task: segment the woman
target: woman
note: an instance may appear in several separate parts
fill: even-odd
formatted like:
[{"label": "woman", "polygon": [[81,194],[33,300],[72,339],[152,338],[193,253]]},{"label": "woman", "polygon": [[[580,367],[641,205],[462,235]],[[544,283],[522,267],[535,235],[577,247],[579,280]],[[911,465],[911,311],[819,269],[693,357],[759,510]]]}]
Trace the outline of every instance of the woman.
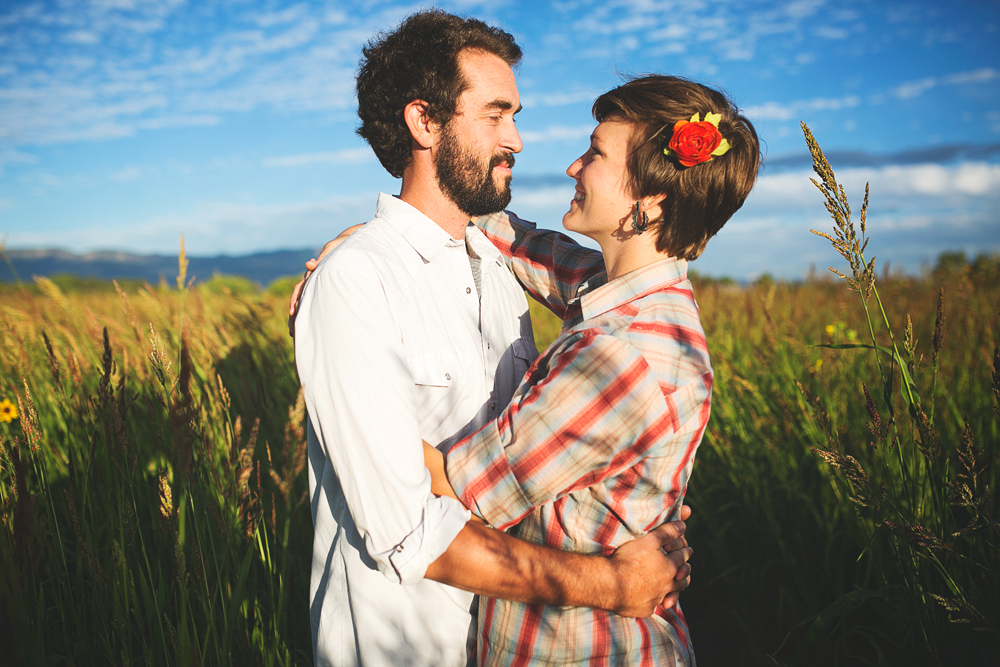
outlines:
[{"label": "woman", "polygon": [[[756,177],[760,151],[755,131],[722,93],[680,78],[654,75],[635,79],[599,97],[592,108],[597,124],[588,151],[566,170],[577,186],[563,227],[594,239],[601,252],[584,248],[559,233],[541,230],[507,212],[477,220],[526,290],[563,319],[562,333],[531,366],[509,407],[498,418],[450,449],[444,462],[436,449],[425,447],[427,463],[440,494],[451,490],[475,515],[497,528],[515,530],[521,539],[566,550],[603,554],[679,514],[696,450],[708,421],[713,373],[686,266],[744,202]],[[681,608],[658,608],[651,618],[625,618],[597,609],[551,607],[484,598],[479,611],[479,662],[484,665],[530,664],[647,665],[694,664],[692,649]]]}]

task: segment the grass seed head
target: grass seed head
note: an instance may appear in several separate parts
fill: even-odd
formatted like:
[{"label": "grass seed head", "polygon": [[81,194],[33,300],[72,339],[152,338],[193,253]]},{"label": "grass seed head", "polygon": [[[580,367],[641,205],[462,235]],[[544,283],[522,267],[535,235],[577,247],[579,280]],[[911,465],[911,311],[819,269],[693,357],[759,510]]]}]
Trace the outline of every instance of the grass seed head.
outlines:
[{"label": "grass seed head", "polygon": [[116,280],[111,280],[123,303],[123,310],[130,325],[133,331],[134,336],[137,343],[142,344],[141,328],[138,323],[138,319],[126,293],[119,285]]},{"label": "grass seed head", "polygon": [[991,376],[992,380],[992,387],[995,401],[994,410],[1000,417],[1000,348],[995,346],[994,348],[993,371]]},{"label": "grass seed head", "polygon": [[867,474],[859,462],[852,456],[811,448],[811,451],[819,456],[832,467],[842,470],[844,475],[854,488],[855,495],[849,499],[862,507],[870,508],[877,512],[881,505],[881,500],[884,495],[884,488],[881,494],[874,492]]},{"label": "grass seed head", "polygon": [[161,470],[159,474],[159,482],[160,512],[164,518],[171,519],[174,513],[174,509],[172,499],[172,493],[169,481],[167,470]]},{"label": "grass seed head", "polygon": [[908,313],[906,317],[906,324],[904,330],[904,336],[903,345],[907,358],[907,364],[910,375],[913,376],[915,372],[916,358],[915,360],[917,341],[913,335],[913,328],[910,314]]},{"label": "grass seed head", "polygon": [[[884,440],[888,431],[882,422],[876,405],[870,394],[866,384],[863,383],[863,388],[866,401],[866,408],[870,421],[866,423],[869,429],[876,441],[880,442]],[[873,447],[876,446],[875,442],[868,443]]]},{"label": "grass seed head", "polygon": [[53,350],[52,345],[44,329],[42,329],[42,335],[46,349],[51,373],[55,383],[58,388],[62,390],[61,368]]},{"label": "grass seed head", "polygon": [[933,364],[937,365],[939,354],[943,346],[944,338],[944,324],[945,320],[944,307],[944,289],[942,286],[939,291],[933,338]]},{"label": "grass seed head", "polygon": [[921,525],[913,524],[902,524],[889,520],[885,520],[882,524],[904,535],[916,547],[926,548],[936,551],[941,551],[948,550],[948,546],[942,541]]},{"label": "grass seed head", "polygon": [[176,279],[177,287],[179,291],[183,291],[186,286],[185,282],[189,261],[186,256],[184,243],[183,233],[180,237],[180,249],[178,257],[178,275]]},{"label": "grass seed head", "polygon": [[858,238],[851,216],[851,209],[844,189],[836,180],[835,175],[826,158],[807,125],[803,122],[801,127],[813,161],[813,168],[820,180],[810,179],[824,196],[826,209],[834,220],[834,236],[815,230],[810,231],[830,241],[834,248],[848,263],[851,269],[851,278],[830,267],[832,272],[846,280],[851,289],[864,295],[866,301],[871,296],[875,283],[874,257],[869,261],[865,259],[864,254],[868,241],[864,236],[866,232],[866,217],[868,205],[869,186],[866,184],[864,203],[862,207],[861,224],[862,239]]},{"label": "grass seed head", "polygon": [[918,445],[929,466],[935,465],[940,454],[933,428],[928,417],[923,409],[917,408],[916,413],[916,423],[919,436],[919,440]]}]

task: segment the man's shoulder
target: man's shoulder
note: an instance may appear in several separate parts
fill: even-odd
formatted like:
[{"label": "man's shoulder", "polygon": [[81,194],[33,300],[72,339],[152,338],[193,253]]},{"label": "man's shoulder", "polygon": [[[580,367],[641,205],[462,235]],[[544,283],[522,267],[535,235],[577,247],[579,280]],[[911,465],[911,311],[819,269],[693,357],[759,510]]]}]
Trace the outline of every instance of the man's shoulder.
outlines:
[{"label": "man's shoulder", "polygon": [[325,258],[314,272],[321,282],[339,275],[354,274],[371,277],[391,267],[398,261],[401,249],[400,238],[397,232],[384,220],[376,218],[365,224]]}]

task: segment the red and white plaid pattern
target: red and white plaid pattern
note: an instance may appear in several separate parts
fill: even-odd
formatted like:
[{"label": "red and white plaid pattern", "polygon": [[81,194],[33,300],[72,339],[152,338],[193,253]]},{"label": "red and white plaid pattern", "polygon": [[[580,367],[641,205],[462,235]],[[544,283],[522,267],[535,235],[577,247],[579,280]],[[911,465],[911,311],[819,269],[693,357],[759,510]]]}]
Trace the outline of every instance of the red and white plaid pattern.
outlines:
[{"label": "red and white plaid pattern", "polygon": [[[562,234],[542,230],[505,212],[479,220],[478,224],[497,247],[525,289],[564,319],[561,335],[534,363],[502,416],[458,443],[447,455],[448,476],[460,497],[471,510],[496,528],[509,529],[527,541],[582,553],[603,554],[678,515],[698,445],[708,422],[713,372],[684,260],[665,259],[608,283],[600,252],[583,248]],[[483,598],[480,605],[478,662],[482,665],[695,665],[683,612],[661,608],[649,619],[623,618],[602,610],[531,605]]]}]

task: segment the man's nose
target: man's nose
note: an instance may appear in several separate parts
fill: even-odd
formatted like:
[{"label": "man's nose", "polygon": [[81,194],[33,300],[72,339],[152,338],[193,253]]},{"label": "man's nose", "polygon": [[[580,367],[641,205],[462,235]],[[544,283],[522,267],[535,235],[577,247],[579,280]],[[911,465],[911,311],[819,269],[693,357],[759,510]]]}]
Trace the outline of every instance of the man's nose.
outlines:
[{"label": "man's nose", "polygon": [[502,147],[506,150],[513,153],[518,153],[522,150],[523,146],[516,124],[515,124],[512,118],[507,127],[508,128],[502,139]]}]

